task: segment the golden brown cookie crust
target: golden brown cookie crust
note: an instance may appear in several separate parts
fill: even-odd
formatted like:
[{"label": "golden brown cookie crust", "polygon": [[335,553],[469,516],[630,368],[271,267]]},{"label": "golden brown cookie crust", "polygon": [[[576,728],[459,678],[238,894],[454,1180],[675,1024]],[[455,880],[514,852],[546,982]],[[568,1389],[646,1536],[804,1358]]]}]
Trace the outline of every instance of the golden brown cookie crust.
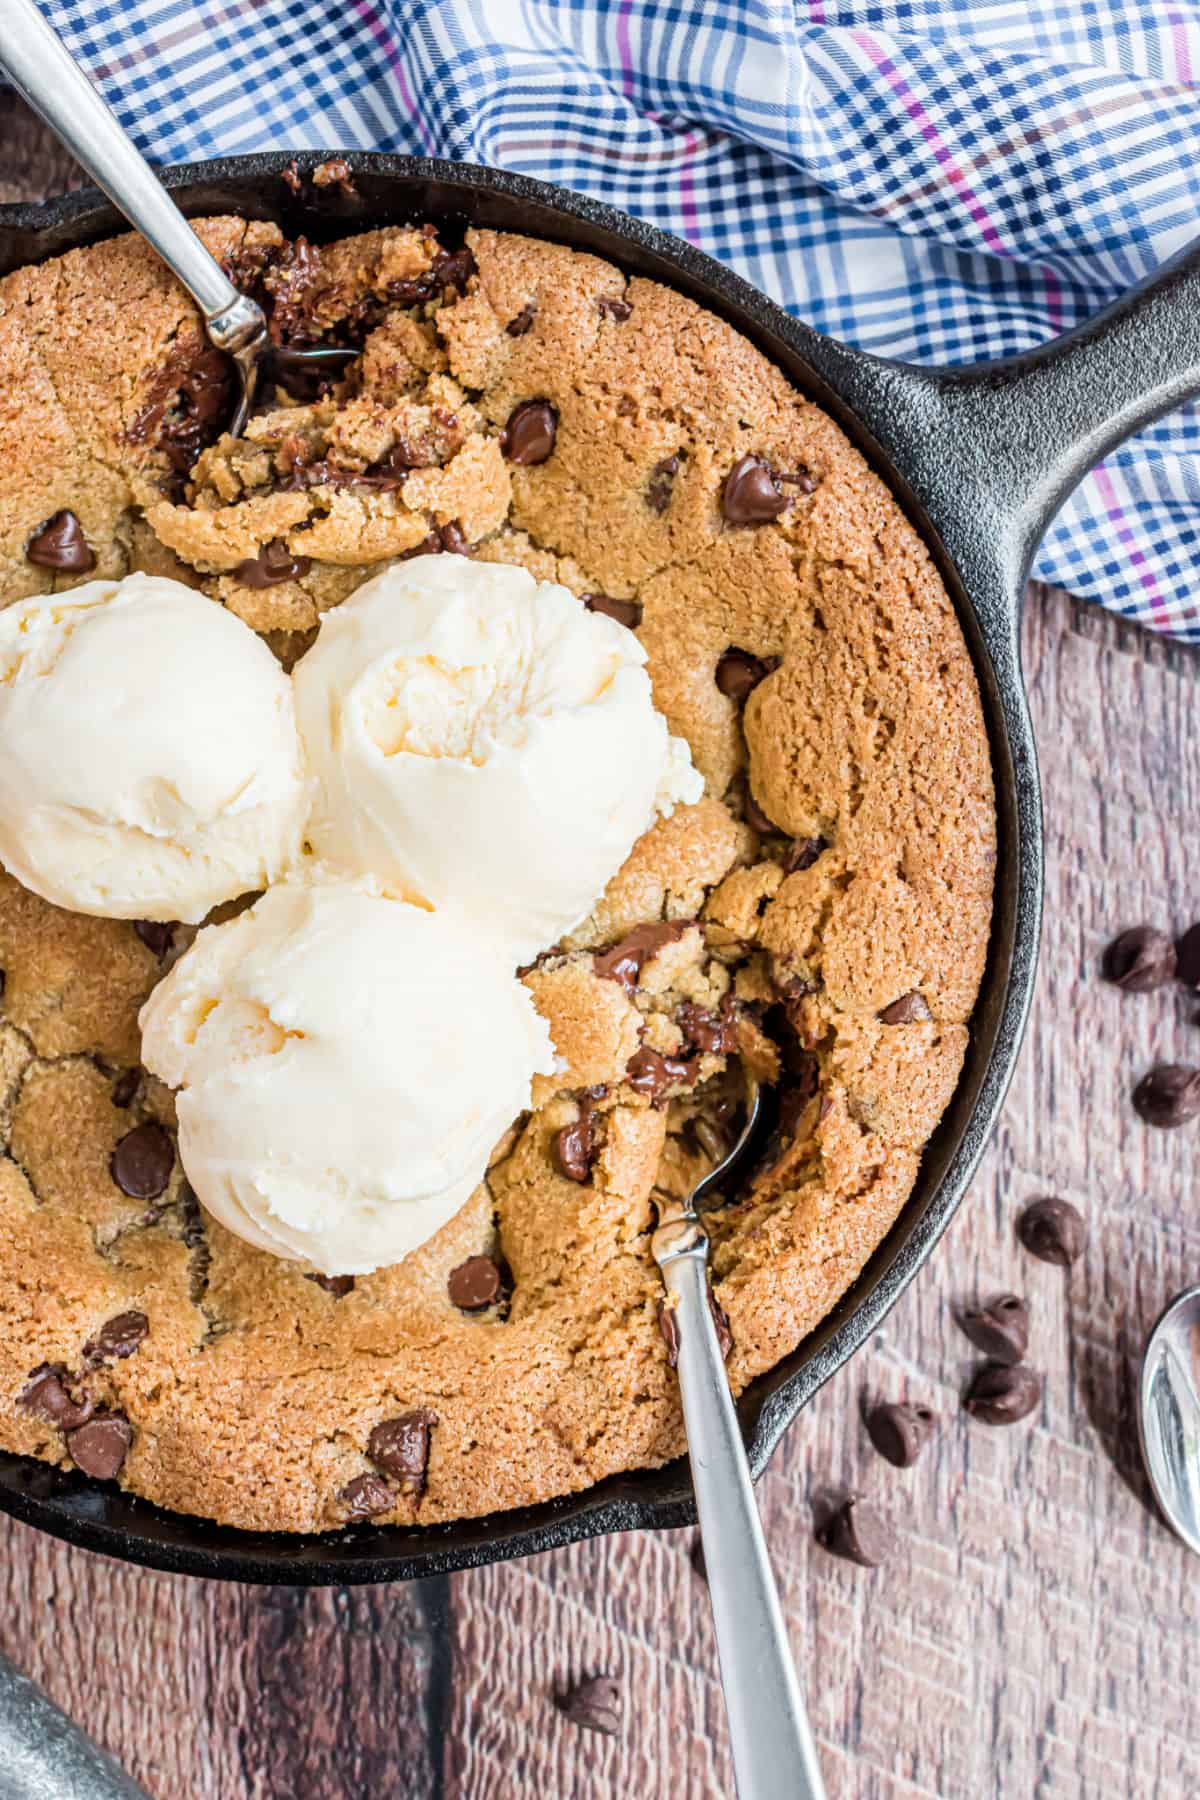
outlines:
[{"label": "golden brown cookie crust", "polygon": [[[0,876],[0,1446],[70,1466],[69,1433],[20,1402],[34,1372],[51,1364],[71,1402],[130,1420],[121,1484],[161,1505],[250,1528],[312,1532],[346,1522],[366,1475],[385,1476],[383,1520],[430,1522],[533,1503],[680,1453],[682,1431],[648,1246],[653,1186],[677,1187],[705,1167],[704,1121],[719,1120],[731,1047],[784,1083],[786,1122],[747,1193],[713,1221],[716,1290],[732,1324],[735,1391],[794,1349],[853,1281],[898,1214],[960,1069],[986,952],[996,850],[988,747],[974,675],[951,605],[921,540],[839,429],[731,328],[681,296],[576,251],[494,231],[469,232],[465,258],[419,227],[391,227],[320,250],[285,246],[274,228],[220,218],[196,227],[210,247],[274,304],[277,334],[364,344],[347,384],[317,398],[273,394],[241,444],[218,438],[181,470],[172,443],[200,450],[183,375],[204,353],[196,313],[150,252],[132,236],[75,252],[0,283],[0,601],[138,568],[176,575],[237,612],[290,664],[321,618],[393,555],[472,552],[637,608],[658,704],[691,745],[707,794],[649,830],[582,925],[525,974],[561,1055],[464,1210],[415,1255],[337,1290],[236,1240],[198,1209],[171,1149],[172,1096],[138,1070],[137,1009],[188,934],[145,941],[131,925],[63,914]],[[721,505],[726,477],[747,456],[768,463],[788,504],[773,520],[732,524]],[[60,509],[74,511],[97,561],[88,575],[51,572],[26,559],[28,540]],[[425,1477],[390,1474],[369,1452],[374,1427],[411,1413],[429,1447]],[[515,408],[531,400],[553,407],[557,432],[545,461],[514,461],[504,434]],[[139,1127],[171,1162],[156,1193],[128,1194],[114,1175]],[[451,1302],[450,1272],[485,1254],[505,1277],[498,1300],[472,1313]],[[604,961],[612,947],[652,921],[671,927],[621,980]],[[128,1355],[97,1355],[100,1327],[132,1312],[149,1327]],[[290,578],[262,587],[246,565],[276,539],[297,562]]]}]

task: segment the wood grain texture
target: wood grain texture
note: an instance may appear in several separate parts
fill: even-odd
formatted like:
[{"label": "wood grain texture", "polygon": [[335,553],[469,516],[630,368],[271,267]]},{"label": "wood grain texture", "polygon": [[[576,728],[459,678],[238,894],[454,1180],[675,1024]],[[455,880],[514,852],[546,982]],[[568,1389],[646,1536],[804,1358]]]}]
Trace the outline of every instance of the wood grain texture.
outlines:
[{"label": "wood grain texture", "polygon": [[[1163,1301],[1200,1271],[1195,1129],[1155,1134],[1135,1120],[1127,1095],[1151,1061],[1200,1059],[1196,1006],[1175,993],[1125,997],[1098,981],[1099,952],[1117,928],[1145,919],[1177,928],[1200,916],[1200,653],[1164,645],[1059,594],[1033,595],[1023,636],[1047,798],[1047,922],[1032,1026],[1005,1114],[975,1184],[938,1253],[860,1356],[826,1387],[789,1435],[759,1491],[833,1800],[1024,1800],[1027,1795],[1181,1800],[1200,1791],[1200,1694],[1191,1676],[1200,1618],[1195,1566],[1154,1516],[1138,1463],[1131,1394],[1140,1344]],[[124,1568],[0,1520],[0,1646],[162,1800],[349,1800],[396,1793],[423,1800],[685,1800],[733,1793],[711,1627],[685,1533],[610,1539],[417,1587],[320,1592],[240,1589]],[[966,1422],[958,1398],[975,1359],[951,1320],[955,1302],[1004,1288],[1025,1293],[1033,1310],[1031,1358],[1046,1374],[1044,1407],[1029,1425],[1002,1432]],[[873,1573],[835,1562],[812,1542],[813,1508],[847,1488],[870,1494],[896,1521],[900,1548],[889,1567]],[[1092,1226],[1087,1260],[1069,1277],[1029,1259],[1012,1236],[1017,1210],[1043,1191],[1071,1197]],[[873,1454],[861,1425],[861,1406],[872,1396],[919,1398],[937,1409],[942,1429],[916,1470],[897,1473]],[[0,98],[0,198],[28,197],[64,186],[70,167],[11,98]],[[578,1731],[553,1708],[553,1693],[573,1676],[612,1670],[625,1686],[625,1721],[617,1739]]]}]

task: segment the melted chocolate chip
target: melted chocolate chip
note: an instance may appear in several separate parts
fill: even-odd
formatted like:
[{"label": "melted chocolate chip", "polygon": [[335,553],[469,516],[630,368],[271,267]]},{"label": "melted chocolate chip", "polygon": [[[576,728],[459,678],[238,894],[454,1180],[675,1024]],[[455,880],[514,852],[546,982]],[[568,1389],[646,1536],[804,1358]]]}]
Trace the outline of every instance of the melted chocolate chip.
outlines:
[{"label": "melted chocolate chip", "polygon": [[866,1421],[868,1434],[875,1449],[889,1462],[900,1469],[910,1467],[917,1461],[936,1424],[935,1414],[928,1407],[904,1402],[884,1402],[873,1408]]},{"label": "melted chocolate chip", "polygon": [[395,1503],[394,1494],[388,1482],[380,1475],[369,1472],[355,1478],[339,1491],[338,1498],[349,1522],[361,1521],[391,1509]]},{"label": "melted chocolate chip", "polygon": [[32,1371],[26,1385],[18,1397],[18,1404],[34,1416],[65,1431],[79,1427],[90,1419],[95,1409],[95,1402],[86,1395],[78,1401],[74,1398],[67,1385],[72,1378],[63,1364],[44,1364]]},{"label": "melted chocolate chip", "polygon": [[336,1299],[342,1298],[354,1290],[357,1279],[352,1275],[338,1275],[332,1276],[314,1272],[306,1274],[304,1278],[331,1294]]},{"label": "melted chocolate chip", "polygon": [[648,1098],[653,1108],[659,1108],[666,1103],[668,1088],[690,1085],[696,1081],[699,1071],[699,1060],[665,1056],[647,1046],[642,1046],[628,1062],[626,1072],[627,1084],[636,1092]]},{"label": "melted chocolate chip", "polygon": [[127,1358],[135,1353],[149,1334],[150,1322],[145,1312],[132,1310],[117,1315],[107,1321],[92,1339],[84,1344],[83,1353],[87,1361],[95,1363]]},{"label": "melted chocolate chip", "polygon": [[1124,931],[1106,947],[1102,961],[1102,972],[1105,979],[1129,992],[1145,992],[1158,988],[1172,979],[1176,971],[1176,949],[1170,938],[1162,931],[1147,925],[1141,925]]},{"label": "melted chocolate chip", "polygon": [[1029,1416],[1038,1405],[1041,1397],[1041,1377],[1024,1363],[1012,1366],[990,1362],[981,1368],[972,1382],[963,1401],[965,1409],[971,1417],[985,1424],[1000,1426],[1014,1424]]},{"label": "melted chocolate chip", "polygon": [[1176,957],[1176,974],[1181,983],[1195,992],[1200,992],[1200,924],[1195,924],[1183,933],[1175,945]]},{"label": "melted chocolate chip", "polygon": [[1040,1260],[1061,1267],[1069,1267],[1080,1257],[1086,1244],[1087,1228],[1082,1215],[1070,1202],[1054,1197],[1044,1197],[1030,1204],[1022,1213],[1017,1225],[1018,1237],[1026,1249]]},{"label": "melted chocolate chip", "polygon": [[582,602],[589,611],[604,614],[629,629],[634,630],[640,625],[643,612],[642,605],[638,602],[622,600],[598,593],[586,593],[581,596]]},{"label": "melted chocolate chip", "polygon": [[429,1408],[418,1408],[390,1420],[384,1421],[373,1428],[368,1441],[367,1454],[370,1460],[399,1481],[402,1491],[418,1497],[424,1490],[430,1447],[431,1428],[438,1423],[438,1415]]},{"label": "melted chocolate chip", "polygon": [[721,497],[722,512],[728,522],[735,525],[759,524],[776,519],[792,504],[790,497],[781,492],[775,472],[766,460],[747,455],[732,467],[724,481]]},{"label": "melted chocolate chip", "polygon": [[780,829],[766,814],[756,800],[747,783],[744,798],[743,811],[746,823],[761,836],[773,836],[780,835]]},{"label": "melted chocolate chip", "polygon": [[1186,1065],[1168,1064],[1157,1066],[1146,1074],[1134,1089],[1133,1104],[1140,1117],[1147,1123],[1159,1129],[1172,1129],[1180,1127],[1200,1114],[1200,1070]]},{"label": "melted chocolate chip", "polygon": [[531,400],[519,404],[510,415],[507,425],[500,438],[500,447],[503,455],[512,463],[524,466],[538,465],[548,460],[555,448],[559,413],[547,400]]},{"label": "melted chocolate chip", "polygon": [[500,1268],[490,1256],[477,1255],[469,1258],[449,1272],[447,1284],[449,1297],[452,1303],[463,1311],[480,1311],[492,1305],[500,1295],[503,1286]]},{"label": "melted chocolate chip", "polygon": [[532,302],[528,302],[515,317],[509,321],[505,328],[506,333],[513,339],[523,337],[530,329],[536,316],[536,308]]},{"label": "melted chocolate chip", "polygon": [[144,403],[128,429],[127,438],[132,444],[151,443],[163,452],[179,484],[190,471],[204,446],[214,440],[231,405],[232,376],[230,360],[202,339],[190,337],[180,342],[149,380]]},{"label": "melted chocolate chip", "polygon": [[667,1358],[669,1366],[674,1370],[678,1365],[680,1342],[676,1309],[661,1299],[657,1304],[657,1321],[659,1330],[667,1349]]},{"label": "melted chocolate chip", "polygon": [[554,1697],[556,1706],[570,1722],[581,1728],[612,1736],[619,1734],[621,1719],[621,1691],[618,1683],[611,1675],[599,1674],[581,1680]]},{"label": "melted chocolate chip", "polygon": [[890,1527],[880,1514],[865,1500],[851,1494],[832,1514],[817,1534],[818,1541],[832,1554],[865,1567],[877,1567],[885,1561],[894,1548],[894,1538]]},{"label": "melted chocolate chip", "polygon": [[724,996],[718,1011],[706,1010],[691,1002],[683,1002],[677,1010],[676,1021],[683,1035],[686,1049],[718,1055],[732,1054],[737,1049],[737,1004],[731,992]]},{"label": "melted chocolate chip", "polygon": [[558,1167],[566,1178],[581,1184],[589,1179],[595,1152],[594,1108],[589,1097],[585,1095],[580,1098],[578,1117],[559,1131],[555,1140],[555,1156]]},{"label": "melted chocolate chip", "polygon": [[141,1071],[138,1067],[121,1071],[114,1081],[111,1093],[111,1101],[114,1107],[122,1109],[127,1108],[132,1102],[140,1085]]},{"label": "melted chocolate chip", "polygon": [[444,548],[440,536],[437,532],[431,532],[423,540],[413,547],[401,553],[396,560],[401,561],[410,560],[424,555],[441,553]]},{"label": "melted chocolate chip", "polygon": [[652,468],[646,490],[646,501],[650,508],[660,516],[665,513],[671,501],[675,479],[681,464],[681,453],[677,453],[660,461]]},{"label": "melted chocolate chip", "polygon": [[779,658],[761,658],[734,646],[724,652],[717,664],[714,678],[718,690],[740,706],[769,673],[778,667]]},{"label": "melted chocolate chip", "polygon": [[601,317],[608,317],[618,323],[625,322],[631,316],[633,308],[631,303],[625,299],[608,296],[601,296],[596,303]]},{"label": "melted chocolate chip", "polygon": [[263,545],[255,555],[238,563],[233,571],[235,578],[243,585],[256,590],[262,590],[292,580],[298,580],[310,571],[311,559],[301,556],[294,556],[282,539],[276,538]]},{"label": "melted chocolate chip", "polygon": [[121,1414],[109,1413],[96,1416],[65,1434],[67,1449],[76,1466],[86,1475],[97,1480],[110,1480],[115,1478],[123,1465],[132,1441],[133,1431],[130,1421]]},{"label": "melted chocolate chip", "polygon": [[964,1308],[959,1316],[960,1326],[969,1340],[995,1363],[1012,1365],[1021,1361],[1027,1352],[1029,1335],[1029,1313],[1025,1301],[1015,1294],[997,1294],[980,1306]]},{"label": "melted chocolate chip", "polygon": [[597,977],[617,981],[632,996],[644,964],[664,946],[681,938],[692,924],[691,919],[648,923],[636,927],[611,949],[593,953],[593,971]]},{"label": "melted chocolate chip", "polygon": [[453,520],[438,528],[438,536],[441,548],[446,553],[465,556],[470,554],[470,543],[458,520]]},{"label": "melted chocolate chip", "polygon": [[819,837],[794,840],[783,856],[781,866],[785,875],[801,872],[812,866],[827,847],[825,840]]},{"label": "melted chocolate chip", "polygon": [[35,565],[52,571],[71,574],[88,572],[96,567],[96,558],[85,537],[81,523],[72,511],[62,510],[52,516],[26,544],[25,558]]},{"label": "melted chocolate chip", "polygon": [[914,991],[902,996],[882,1009],[877,1016],[881,1022],[891,1026],[916,1022],[928,1022],[932,1016],[927,1003],[921,993]]},{"label": "melted chocolate chip", "polygon": [[728,1360],[733,1346],[733,1334],[728,1314],[717,1299],[710,1281],[707,1291],[708,1303],[723,1360]]},{"label": "melted chocolate chip", "polygon": [[141,941],[154,955],[162,958],[172,946],[174,925],[169,922],[145,920],[134,921],[134,931]]},{"label": "melted chocolate chip", "polygon": [[146,1121],[125,1134],[116,1144],[110,1160],[112,1178],[127,1196],[144,1200],[155,1199],[165,1191],[174,1165],[175,1151],[172,1139],[163,1126],[155,1121]]}]

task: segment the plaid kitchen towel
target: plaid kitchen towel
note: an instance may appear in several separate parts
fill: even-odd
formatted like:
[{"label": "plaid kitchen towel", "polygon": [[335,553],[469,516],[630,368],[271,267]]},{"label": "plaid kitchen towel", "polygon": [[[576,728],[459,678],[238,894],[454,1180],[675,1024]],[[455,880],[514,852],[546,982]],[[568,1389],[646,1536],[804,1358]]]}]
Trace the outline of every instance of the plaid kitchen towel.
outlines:
[{"label": "plaid kitchen towel", "polygon": [[[40,0],[150,159],[160,163],[262,148],[355,147],[423,153],[508,167],[591,193],[694,241],[819,327],[880,353],[933,362],[973,360],[1023,350],[1074,324],[1155,266],[1200,230],[1200,0]],[[1200,641],[1200,407],[1177,412],[1112,455],[1068,501],[1042,548],[1036,573],[1168,634]]]}]

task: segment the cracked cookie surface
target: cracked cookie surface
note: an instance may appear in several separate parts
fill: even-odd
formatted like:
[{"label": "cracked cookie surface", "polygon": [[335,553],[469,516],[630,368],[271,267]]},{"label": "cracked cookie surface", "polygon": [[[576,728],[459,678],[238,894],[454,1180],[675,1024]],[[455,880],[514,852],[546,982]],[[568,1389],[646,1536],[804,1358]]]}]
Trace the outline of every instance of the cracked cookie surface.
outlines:
[{"label": "cracked cookie surface", "polygon": [[273,226],[220,218],[196,227],[239,280],[264,298],[278,346],[332,341],[361,348],[345,379],[318,393],[269,384],[243,441],[221,435],[229,384],[190,304],[139,240],[123,237],[8,276],[0,293],[0,601],[138,569],[174,575],[236,612],[290,665],[328,611],[392,556],[462,554],[523,564],[639,631],[660,709],[690,745],[707,793],[648,830],[582,925],[524,972],[563,1062],[495,1150],[486,1181],[459,1215],[405,1262],[363,1277],[322,1278],[249,1248],[200,1212],[174,1155],[172,1096],[138,1068],[137,1010],[190,933],[70,916],[0,876],[0,1442],[174,1507],[245,1527],[312,1532],[360,1519],[429,1522],[536,1502],[680,1453],[682,1430],[649,1244],[655,1185],[675,1192],[709,1166],[729,1131],[737,1059],[779,1085],[779,1126],[743,1193],[711,1219],[715,1291],[730,1325],[729,1377],[737,1390],[795,1347],[853,1281],[900,1211],[960,1070],[986,951],[996,850],[990,762],[974,675],[952,607],[918,535],[836,426],[730,327],[676,293],[573,250],[485,230],[446,246],[429,227],[393,226],[321,247],[285,243]]}]

